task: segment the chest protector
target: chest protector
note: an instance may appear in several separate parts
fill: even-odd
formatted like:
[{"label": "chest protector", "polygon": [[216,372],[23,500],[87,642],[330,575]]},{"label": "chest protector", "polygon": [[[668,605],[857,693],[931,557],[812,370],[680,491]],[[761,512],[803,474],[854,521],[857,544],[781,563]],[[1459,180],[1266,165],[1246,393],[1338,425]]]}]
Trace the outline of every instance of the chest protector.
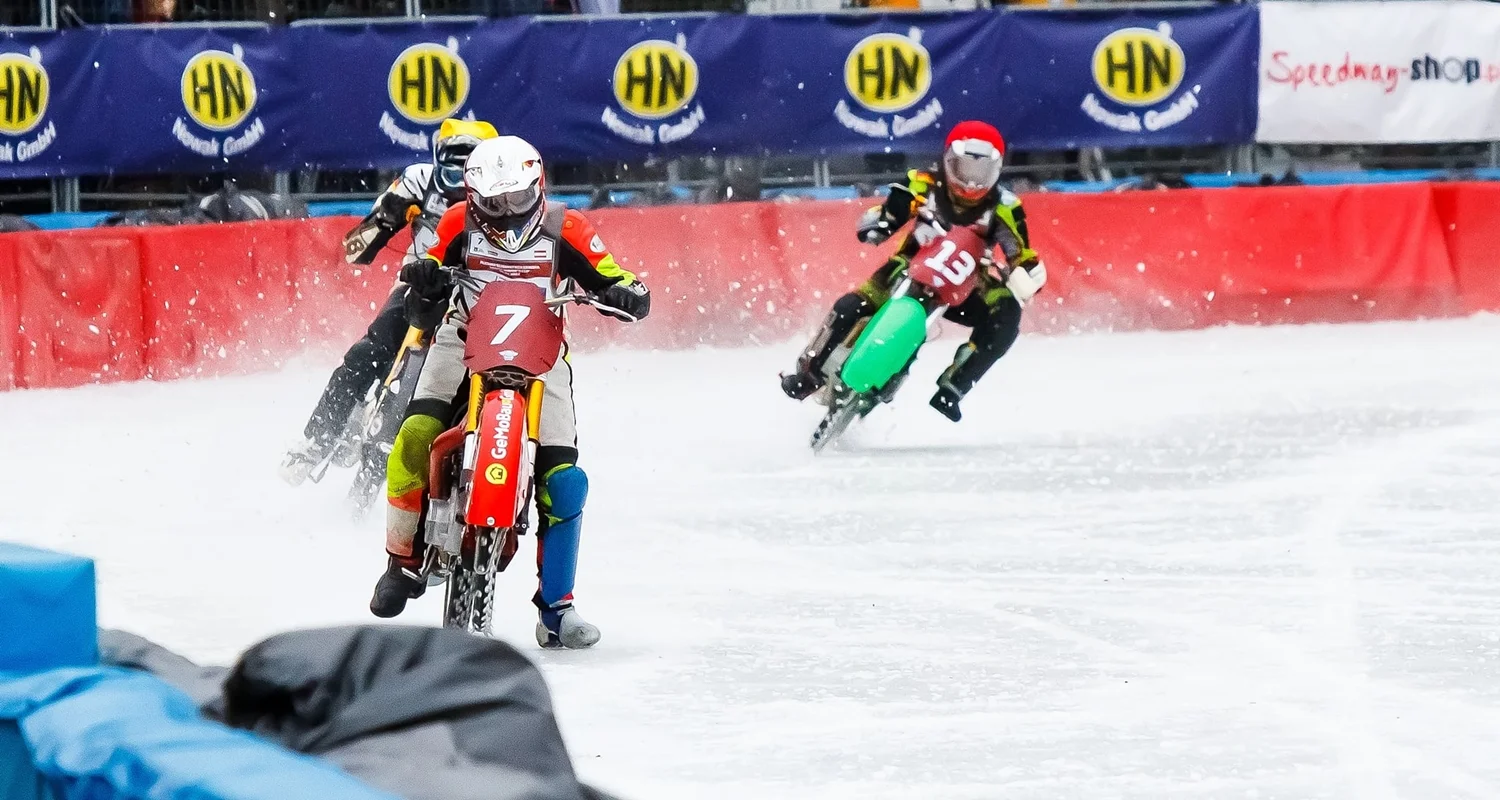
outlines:
[{"label": "chest protector", "polygon": [[[566,210],[565,204],[548,200],[546,204],[541,228],[536,238],[518,251],[508,251],[496,245],[477,229],[470,227],[464,266],[471,276],[484,284],[499,280],[521,281],[537,285],[549,297],[553,297],[563,281],[556,273],[556,261]],[[466,305],[471,303],[476,295],[472,290],[465,290]]]}]

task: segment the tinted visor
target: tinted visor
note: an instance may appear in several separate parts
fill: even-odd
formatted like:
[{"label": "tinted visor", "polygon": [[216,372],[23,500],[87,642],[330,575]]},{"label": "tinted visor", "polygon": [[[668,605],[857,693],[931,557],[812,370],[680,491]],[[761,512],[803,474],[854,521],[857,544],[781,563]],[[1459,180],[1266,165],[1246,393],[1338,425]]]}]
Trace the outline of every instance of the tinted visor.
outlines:
[{"label": "tinted visor", "polygon": [[944,155],[944,172],[950,187],[960,196],[970,199],[978,199],[990,191],[1000,179],[1002,160],[999,150],[987,142],[974,139],[962,139],[954,142]]},{"label": "tinted visor", "polygon": [[434,170],[435,181],[440,191],[451,198],[456,198],[464,187],[463,175],[466,161],[475,146],[469,143],[454,143],[441,146],[436,153]]},{"label": "tinted visor", "polygon": [[539,184],[534,184],[526,189],[503,193],[489,197],[480,195],[476,192],[470,192],[469,201],[481,214],[497,222],[506,218],[523,217],[536,207],[541,197],[541,190]]}]

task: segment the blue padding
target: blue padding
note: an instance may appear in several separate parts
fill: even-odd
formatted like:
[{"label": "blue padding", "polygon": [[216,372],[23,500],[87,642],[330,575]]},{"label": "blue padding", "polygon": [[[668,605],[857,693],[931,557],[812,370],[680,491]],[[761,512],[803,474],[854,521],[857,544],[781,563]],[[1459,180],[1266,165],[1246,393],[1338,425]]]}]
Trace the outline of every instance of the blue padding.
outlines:
[{"label": "blue padding", "polygon": [[110,216],[114,212],[64,212],[46,214],[26,215],[25,218],[45,230],[54,230],[80,228],[96,226],[99,222]]},{"label": "blue padding", "polygon": [[338,216],[350,216],[363,217],[371,211],[372,201],[329,201],[308,203],[309,215],[313,217]]},{"label": "blue padding", "polygon": [[0,542],[0,671],[32,671],[71,666],[91,666],[97,663],[97,632],[95,602],[94,566],[91,560],[8,543]]},{"label": "blue padding", "polygon": [[116,668],[58,669],[25,676],[0,674],[0,719],[17,719],[38,770],[67,798],[165,800],[281,800],[285,798],[322,798],[326,800],[392,800],[392,796],[368,787],[326,762],[287,751],[255,736],[202,719],[188,695],[151,676]]}]

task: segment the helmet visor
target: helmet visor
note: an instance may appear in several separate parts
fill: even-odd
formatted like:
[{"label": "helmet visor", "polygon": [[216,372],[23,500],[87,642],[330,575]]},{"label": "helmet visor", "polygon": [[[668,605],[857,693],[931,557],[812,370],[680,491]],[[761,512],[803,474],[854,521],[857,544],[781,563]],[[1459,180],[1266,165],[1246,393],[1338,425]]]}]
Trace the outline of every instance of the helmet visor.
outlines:
[{"label": "helmet visor", "polygon": [[1000,178],[1002,159],[1000,151],[991,143],[975,139],[962,139],[954,142],[944,155],[944,171],[950,187],[957,196],[970,200],[979,200],[994,187]]},{"label": "helmet visor", "polygon": [[541,189],[539,184],[534,184],[524,189],[502,193],[492,196],[483,196],[476,192],[470,192],[470,201],[481,214],[497,221],[504,218],[524,216],[536,207],[541,197]]}]

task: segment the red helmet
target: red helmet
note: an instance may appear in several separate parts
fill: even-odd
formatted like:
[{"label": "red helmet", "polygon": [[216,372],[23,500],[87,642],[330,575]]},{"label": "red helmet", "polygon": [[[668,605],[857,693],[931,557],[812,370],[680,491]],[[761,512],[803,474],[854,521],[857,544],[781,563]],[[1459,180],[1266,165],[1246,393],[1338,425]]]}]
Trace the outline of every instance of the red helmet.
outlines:
[{"label": "red helmet", "polygon": [[1000,176],[1005,148],[1004,139],[995,127],[985,122],[970,120],[958,123],[950,132],[945,143],[942,165],[945,182],[954,200],[973,203],[983,199],[997,184]]}]

